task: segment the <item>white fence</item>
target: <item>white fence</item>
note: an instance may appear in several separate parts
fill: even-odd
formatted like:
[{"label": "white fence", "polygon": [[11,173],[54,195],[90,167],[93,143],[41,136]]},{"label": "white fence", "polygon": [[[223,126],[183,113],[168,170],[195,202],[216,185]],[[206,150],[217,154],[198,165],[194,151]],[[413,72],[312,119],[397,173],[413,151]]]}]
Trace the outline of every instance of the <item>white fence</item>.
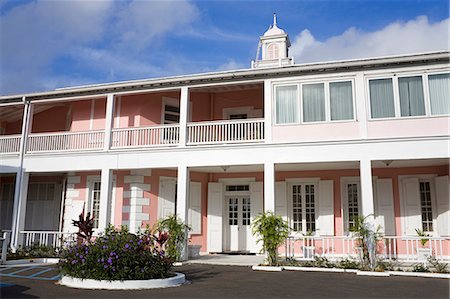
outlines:
[{"label": "white fence", "polygon": [[19,135],[11,135],[9,136],[0,136],[0,154],[3,153],[18,153],[20,150],[20,142],[21,136]]},{"label": "white fence", "polygon": [[48,133],[30,134],[28,139],[27,152],[29,153],[40,152],[63,151],[78,151],[89,150],[102,149],[104,145],[104,131],[88,131],[84,132],[68,132]]},{"label": "white fence", "polygon": [[155,126],[131,128],[112,129],[112,139],[111,148],[143,147],[150,146],[173,145],[177,145],[179,142],[179,125],[164,125],[160,126]]},{"label": "white fence", "polygon": [[54,248],[58,248],[65,244],[63,242],[73,243],[76,239],[76,233],[70,233],[54,231],[20,231],[20,239],[22,247],[39,246],[50,246]]},{"label": "white fence", "polygon": [[[313,260],[315,256],[325,257],[329,259],[338,259],[346,257],[358,257],[361,251],[356,237],[336,236],[291,236],[286,240],[285,247],[285,255],[289,258],[294,258],[302,260]],[[378,242],[376,247],[377,253],[382,259],[391,260],[398,259],[412,262],[425,261],[428,256],[432,256],[439,260],[450,260],[450,238],[438,237],[428,237],[425,245],[420,244],[423,238],[417,237],[389,236],[385,236]]]},{"label": "white fence", "polygon": [[188,129],[188,138],[187,143],[188,145],[203,144],[235,143],[257,142],[264,140],[264,119],[248,119],[246,120],[213,121],[209,122],[200,122],[190,123],[187,125]]}]

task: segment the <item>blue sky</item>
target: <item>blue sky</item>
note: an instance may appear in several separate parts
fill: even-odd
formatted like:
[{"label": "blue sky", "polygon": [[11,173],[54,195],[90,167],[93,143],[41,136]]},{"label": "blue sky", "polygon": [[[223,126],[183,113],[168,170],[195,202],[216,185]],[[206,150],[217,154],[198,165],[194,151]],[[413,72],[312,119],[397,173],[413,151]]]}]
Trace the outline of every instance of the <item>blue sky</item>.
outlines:
[{"label": "blue sky", "polygon": [[330,1],[321,0],[289,1],[109,1],[92,0],[88,1],[0,1],[0,95],[49,90],[60,87],[232,69],[248,68],[255,56],[259,37],[270,26],[273,11],[277,13],[279,26],[288,32],[292,43],[291,53],[297,63],[380,56],[449,49],[449,0],[352,0]]}]

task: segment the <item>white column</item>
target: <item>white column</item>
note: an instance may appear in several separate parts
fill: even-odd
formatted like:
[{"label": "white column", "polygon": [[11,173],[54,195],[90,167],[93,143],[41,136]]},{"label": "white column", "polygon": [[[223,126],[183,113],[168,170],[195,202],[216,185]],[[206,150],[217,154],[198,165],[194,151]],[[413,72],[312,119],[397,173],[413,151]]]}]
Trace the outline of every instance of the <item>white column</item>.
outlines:
[{"label": "white column", "polygon": [[269,80],[265,80],[264,83],[264,118],[265,122],[264,123],[264,127],[265,143],[270,143],[272,140],[272,117],[273,113],[272,104],[272,92],[271,81]]},{"label": "white column", "polygon": [[368,111],[365,99],[365,82],[363,73],[359,73],[356,75],[355,82],[355,115],[360,127],[360,137],[363,139],[367,139],[367,129]]},{"label": "white column", "polygon": [[274,163],[272,162],[267,162],[265,163],[264,164],[264,210],[265,212],[270,211],[275,212],[275,174]]},{"label": "white column", "polygon": [[113,120],[114,106],[114,95],[112,94],[108,94],[107,97],[106,107],[105,124],[105,130],[104,149],[105,151],[109,150],[109,149],[111,145],[111,140]]},{"label": "white column", "polygon": [[[177,180],[177,190],[176,209],[176,213],[178,218],[186,224],[187,224],[188,220],[189,194],[189,184],[190,178],[189,169],[184,165],[178,167]],[[187,230],[186,232],[186,236],[184,245],[181,251],[181,256],[182,260],[188,260],[188,245]]]},{"label": "white column", "polygon": [[188,87],[185,86],[181,88],[180,103],[180,113],[179,126],[180,126],[179,133],[179,144],[180,146],[184,146],[186,145],[187,133],[187,125],[189,100],[189,92]]},{"label": "white column", "polygon": [[361,205],[362,217],[371,216],[367,218],[369,222],[374,222],[374,209],[373,192],[372,169],[371,164],[371,160],[367,159],[360,160],[360,169],[361,191]]},{"label": "white column", "polygon": [[110,212],[112,193],[113,171],[110,169],[106,168],[101,170],[101,181],[100,200],[99,223],[99,231],[104,231],[107,226],[109,225],[110,221]]},{"label": "white column", "polygon": [[[23,201],[25,201],[25,207],[26,205],[26,200],[28,185],[28,175],[30,174],[25,174],[23,168],[23,158],[26,151],[27,146],[27,142],[28,136],[31,131],[32,127],[33,113],[34,106],[28,102],[27,103],[23,97],[24,109],[22,121],[22,127],[20,145],[20,150],[19,154],[20,164],[18,171],[16,173],[15,189],[14,198],[13,211],[12,224],[11,249],[15,252],[18,247],[18,243],[19,233],[21,229],[19,226],[20,221],[21,221],[20,217],[25,217],[25,215],[21,213],[22,209]],[[25,188],[25,194],[21,193]],[[24,187],[24,178],[26,184]]]},{"label": "white column", "polygon": [[18,206],[18,221],[17,219],[16,244],[13,245],[15,245],[17,249],[19,245],[22,245],[23,240],[20,235],[20,232],[24,230],[25,228],[26,213],[27,201],[27,194],[28,190],[29,180],[30,173],[26,172],[22,173],[22,178],[20,188],[20,198]]}]

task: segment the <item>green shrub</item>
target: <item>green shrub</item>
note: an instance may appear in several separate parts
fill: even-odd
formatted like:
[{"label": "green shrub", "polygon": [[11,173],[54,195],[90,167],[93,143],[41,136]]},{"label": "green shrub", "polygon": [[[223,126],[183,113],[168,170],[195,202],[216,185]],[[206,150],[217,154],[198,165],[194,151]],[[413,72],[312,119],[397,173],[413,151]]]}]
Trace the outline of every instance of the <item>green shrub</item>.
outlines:
[{"label": "green shrub", "polygon": [[7,254],[7,260],[27,259],[34,258],[42,258],[59,257],[60,255],[58,251],[54,248],[52,246],[32,245],[33,246],[21,247],[14,253],[9,251]]},{"label": "green shrub", "polygon": [[129,233],[125,226],[120,231],[113,227],[109,227],[104,234],[91,241],[73,245],[67,248],[59,265],[62,274],[84,279],[109,280],[139,280],[163,278],[174,276],[170,271],[173,260],[166,257],[164,250],[164,244],[167,239],[167,235],[163,233],[157,237],[151,231],[147,230],[137,235]]},{"label": "green shrub", "polygon": [[421,264],[417,264],[413,266],[413,268],[412,272],[429,272],[429,270],[424,264],[420,263]]},{"label": "green shrub", "polygon": [[183,222],[175,215],[171,215],[166,218],[159,221],[156,226],[158,231],[168,233],[169,237],[167,241],[166,247],[166,251],[167,256],[175,261],[182,261],[181,252],[183,249],[188,232],[191,228]]},{"label": "green shrub", "polygon": [[427,260],[427,261],[430,266],[429,268],[433,269],[432,270],[432,272],[440,273],[444,273],[445,274],[449,273],[448,266],[448,264],[443,262],[439,262],[434,256],[430,256]]},{"label": "green shrub", "polygon": [[289,234],[289,227],[286,221],[283,220],[281,216],[277,216],[272,212],[265,212],[267,213],[260,214],[253,220],[252,227],[252,231],[253,235],[258,235],[257,243],[258,242],[262,241],[262,251],[267,253],[267,260],[269,265],[273,266],[278,265],[278,249],[285,241]]},{"label": "green shrub", "polygon": [[336,266],[339,268],[348,269],[358,269],[360,268],[360,264],[359,262],[348,258],[345,258],[337,262]]}]

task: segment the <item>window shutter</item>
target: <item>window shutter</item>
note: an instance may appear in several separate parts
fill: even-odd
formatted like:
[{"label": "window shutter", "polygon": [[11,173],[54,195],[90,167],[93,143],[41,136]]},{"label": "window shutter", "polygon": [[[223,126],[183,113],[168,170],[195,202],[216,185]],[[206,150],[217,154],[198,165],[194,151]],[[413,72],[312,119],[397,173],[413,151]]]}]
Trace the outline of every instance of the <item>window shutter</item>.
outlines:
[{"label": "window shutter", "polygon": [[333,190],[333,180],[319,180],[319,199],[317,204],[316,202],[316,207],[318,207],[317,220],[317,226],[319,235],[323,235],[334,236],[334,206],[333,199],[334,201]]},{"label": "window shutter", "polygon": [[420,197],[419,182],[418,178],[409,178],[403,180],[403,189],[404,213],[405,211],[404,220],[405,218],[403,231],[407,235],[417,235],[415,229],[421,229],[422,227],[421,209],[420,202]]},{"label": "window shutter", "polygon": [[223,187],[222,183],[208,183],[208,202],[207,221],[208,219],[207,242],[208,246],[207,247],[208,252],[222,252],[222,220],[223,192]]},{"label": "window shutter", "polygon": [[[254,218],[259,214],[263,212],[263,182],[250,182],[250,188],[251,218],[251,223],[253,223]],[[257,236],[253,236],[251,230],[251,226],[247,232],[247,240],[251,241],[246,243],[251,253],[259,253],[261,250],[262,244],[261,242],[257,243]]]},{"label": "window shutter", "polygon": [[376,197],[377,213],[375,216],[377,225],[380,225],[383,233],[388,236],[395,236],[395,222],[393,200],[393,194],[392,179],[377,179],[375,184],[376,188]]},{"label": "window shutter", "polygon": [[287,186],[285,181],[281,181],[283,182],[276,182],[275,185],[275,214],[281,216],[286,221],[288,221],[287,202]]},{"label": "window shutter", "polygon": [[160,200],[159,203],[161,204],[159,216],[161,220],[171,215],[175,214],[175,192],[176,184],[174,180],[163,180],[165,181],[161,181],[160,185],[159,196]]},{"label": "window shutter", "polygon": [[190,182],[190,186],[189,191],[190,192],[189,199],[189,218],[188,222],[191,227],[190,234],[201,234],[201,182]]},{"label": "window shutter", "polygon": [[437,205],[437,231],[440,236],[450,236],[450,201],[449,192],[450,194],[449,188],[450,190],[449,176],[441,176],[435,178],[436,197]]}]

